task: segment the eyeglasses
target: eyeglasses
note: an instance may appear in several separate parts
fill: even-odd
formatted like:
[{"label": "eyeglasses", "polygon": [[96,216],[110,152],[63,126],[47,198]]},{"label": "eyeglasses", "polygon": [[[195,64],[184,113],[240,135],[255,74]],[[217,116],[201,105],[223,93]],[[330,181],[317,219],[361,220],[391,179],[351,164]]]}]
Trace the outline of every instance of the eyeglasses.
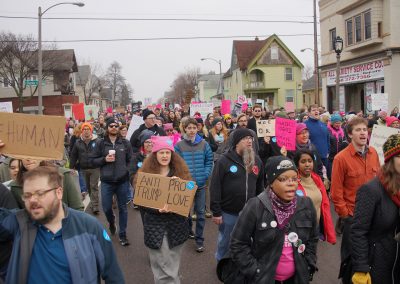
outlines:
[{"label": "eyeglasses", "polygon": [[107,127],[112,128],[119,128],[119,126],[117,125],[110,125]]},{"label": "eyeglasses", "polygon": [[240,120],[237,122],[242,123],[246,123],[248,121],[246,120]]},{"label": "eyeglasses", "polygon": [[251,136],[247,136],[243,138],[240,140],[249,141],[254,141],[253,137]]},{"label": "eyeglasses", "polygon": [[167,129],[166,132],[173,132],[175,130],[173,129]]},{"label": "eyeglasses", "polygon": [[255,112],[261,112],[261,110],[252,110]]},{"label": "eyeglasses", "polygon": [[280,182],[288,184],[288,183],[293,182],[291,183],[296,183],[298,182],[298,178],[296,177],[279,177],[276,179]]},{"label": "eyeglasses", "polygon": [[148,117],[145,119],[148,119],[153,120],[157,118],[155,117]]},{"label": "eyeglasses", "polygon": [[27,201],[31,199],[34,195],[37,199],[41,199],[49,192],[57,189],[60,187],[54,187],[56,188],[52,188],[45,190],[40,190],[36,191],[33,193],[28,193],[30,192],[23,193],[21,197],[23,201]]},{"label": "eyeglasses", "polygon": [[153,142],[151,141],[145,141],[144,144],[153,144]]},{"label": "eyeglasses", "polygon": [[90,131],[92,129],[88,128],[85,128],[81,130],[85,131]]}]

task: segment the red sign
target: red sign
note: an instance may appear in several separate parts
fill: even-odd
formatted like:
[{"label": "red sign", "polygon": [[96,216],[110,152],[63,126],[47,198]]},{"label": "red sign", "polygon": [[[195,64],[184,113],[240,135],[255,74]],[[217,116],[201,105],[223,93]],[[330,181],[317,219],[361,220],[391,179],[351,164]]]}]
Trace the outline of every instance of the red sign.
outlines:
[{"label": "red sign", "polygon": [[73,104],[72,106],[72,110],[74,117],[75,120],[84,120],[85,118],[84,107],[84,103],[79,103],[77,104]]}]

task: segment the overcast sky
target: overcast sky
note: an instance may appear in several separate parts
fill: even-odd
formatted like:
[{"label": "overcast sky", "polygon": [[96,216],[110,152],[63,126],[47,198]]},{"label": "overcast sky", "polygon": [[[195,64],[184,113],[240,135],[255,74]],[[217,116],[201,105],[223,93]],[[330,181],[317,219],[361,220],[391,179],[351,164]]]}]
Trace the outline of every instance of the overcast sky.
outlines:
[{"label": "overcast sky", "polygon": [[[86,62],[100,65],[104,71],[112,61],[117,61],[123,66],[123,74],[135,90],[134,99],[142,100],[146,97],[152,97],[154,102],[167,91],[176,76],[186,68],[199,67],[203,74],[212,71],[219,72],[219,65],[212,61],[199,61],[203,57],[211,57],[222,61],[223,72],[229,69],[233,39],[247,39],[237,37],[218,39],[114,41],[110,42],[78,42],[56,43],[59,49],[74,49],[79,65]],[[206,22],[164,21],[104,21],[82,20],[43,20],[42,24],[42,40],[128,39],[126,38],[143,39],[164,37],[197,37],[246,36],[259,36],[260,40],[274,33],[280,36],[283,41],[300,60],[305,65],[313,66],[313,56],[311,51],[301,52],[301,48],[313,48],[313,36],[284,36],[282,35],[313,34],[313,24],[289,23]],[[235,19],[312,21],[313,9],[313,0],[307,0],[152,0],[82,0],[86,4],[82,8],[70,5],[64,5],[52,8],[43,17],[84,17],[119,18],[179,18],[202,19]],[[44,10],[58,1],[17,0],[9,1],[1,0],[0,16],[22,16],[37,17],[38,5]],[[21,34],[32,34],[37,37],[37,19],[8,19],[0,18],[0,30]]]}]

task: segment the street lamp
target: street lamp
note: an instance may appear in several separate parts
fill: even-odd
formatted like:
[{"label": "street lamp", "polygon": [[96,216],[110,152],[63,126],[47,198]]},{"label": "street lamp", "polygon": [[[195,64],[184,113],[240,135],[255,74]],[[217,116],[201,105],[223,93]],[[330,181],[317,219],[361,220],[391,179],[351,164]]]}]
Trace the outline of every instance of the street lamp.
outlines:
[{"label": "street lamp", "polygon": [[220,78],[219,83],[219,87],[217,91],[217,95],[218,95],[218,91],[222,92],[221,93],[221,100],[224,100],[224,87],[222,83],[222,75],[221,60],[217,60],[213,58],[201,58],[201,61],[207,60],[211,60],[219,64]]},{"label": "street lamp", "polygon": [[314,70],[313,75],[314,73],[315,94],[315,104],[319,105],[319,80],[318,61],[318,50],[317,50],[310,48],[305,48],[300,50],[302,51],[300,52],[306,52],[304,51],[309,50],[313,52],[314,54]]},{"label": "street lamp", "polygon": [[340,56],[343,49],[343,39],[339,36],[337,36],[334,43],[334,49],[336,53],[337,64],[336,65],[336,95],[339,99],[340,80]]},{"label": "street lamp", "polygon": [[63,5],[75,5],[79,7],[83,7],[85,4],[81,2],[60,2],[49,7],[42,12],[42,9],[39,5],[38,10],[38,110],[39,114],[43,114],[43,110],[42,91],[42,63],[43,65],[42,58],[42,36],[41,25],[42,17],[47,11],[56,6]]}]

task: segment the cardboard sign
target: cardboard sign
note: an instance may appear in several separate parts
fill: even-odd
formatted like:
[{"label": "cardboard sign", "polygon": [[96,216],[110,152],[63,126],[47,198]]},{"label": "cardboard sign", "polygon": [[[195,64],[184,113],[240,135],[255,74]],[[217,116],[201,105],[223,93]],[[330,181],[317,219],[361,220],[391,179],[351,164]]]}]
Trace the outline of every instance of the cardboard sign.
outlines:
[{"label": "cardboard sign", "polygon": [[77,104],[73,104],[72,106],[72,110],[74,117],[75,120],[84,120],[85,118],[84,107],[84,103],[79,103]]},{"label": "cardboard sign", "polygon": [[190,108],[190,116],[193,117],[196,112],[198,112],[200,113],[202,118],[205,119],[209,113],[213,113],[214,104],[212,103],[200,103],[194,102],[196,103],[191,103]]},{"label": "cardboard sign", "polygon": [[170,211],[188,218],[190,210],[192,206],[194,197],[197,189],[197,184],[193,181],[186,181],[178,178],[174,179],[169,177],[165,177],[160,175],[144,173],[139,171],[137,176],[137,180],[135,185],[134,204],[157,209],[162,209],[167,204]]},{"label": "cardboard sign", "polygon": [[294,102],[286,102],[285,104],[285,108],[286,112],[293,112],[295,111]]},{"label": "cardboard sign", "polygon": [[247,100],[246,96],[242,95],[239,95],[237,101],[238,103],[242,105],[247,102]]},{"label": "cardboard sign", "polygon": [[5,143],[4,147],[0,148],[0,152],[3,154],[20,159],[23,158],[28,158],[42,160],[62,160],[64,153],[65,118],[61,116],[50,116],[13,113],[13,114],[0,112],[0,138]]},{"label": "cardboard sign", "polygon": [[221,104],[221,113],[222,115],[226,114],[230,114],[231,108],[230,103],[232,102],[229,100],[223,100]]},{"label": "cardboard sign", "polygon": [[286,149],[291,151],[296,150],[296,121],[294,120],[286,119],[277,117],[276,120],[275,130],[277,143],[279,147],[285,146]]},{"label": "cardboard sign", "polygon": [[260,137],[271,136],[269,137],[275,136],[275,120],[271,119],[269,120],[262,120],[256,121],[257,127],[257,136]]},{"label": "cardboard sign", "polygon": [[371,94],[371,106],[372,110],[381,110],[388,111],[388,94],[386,93],[378,93],[374,94]]},{"label": "cardboard sign", "polygon": [[242,113],[242,105],[239,103],[235,103],[233,110],[232,109],[232,114],[237,117]]},{"label": "cardboard sign", "polygon": [[14,113],[13,112],[13,108],[12,101],[7,101],[9,102],[0,102],[0,112]]},{"label": "cardboard sign", "polygon": [[369,145],[370,146],[374,147],[377,152],[381,164],[384,164],[384,158],[382,146],[385,143],[389,136],[400,133],[400,129],[377,125],[374,125],[373,128],[370,140]]},{"label": "cardboard sign", "polygon": [[93,120],[98,118],[99,107],[95,105],[85,105],[84,108],[85,117],[85,121],[93,121]]},{"label": "cardboard sign", "polygon": [[129,126],[126,138],[127,140],[131,140],[130,139],[135,130],[137,130],[140,126],[140,125],[144,123],[144,121],[142,117],[141,116],[133,115],[132,114],[132,118],[130,123]]}]

